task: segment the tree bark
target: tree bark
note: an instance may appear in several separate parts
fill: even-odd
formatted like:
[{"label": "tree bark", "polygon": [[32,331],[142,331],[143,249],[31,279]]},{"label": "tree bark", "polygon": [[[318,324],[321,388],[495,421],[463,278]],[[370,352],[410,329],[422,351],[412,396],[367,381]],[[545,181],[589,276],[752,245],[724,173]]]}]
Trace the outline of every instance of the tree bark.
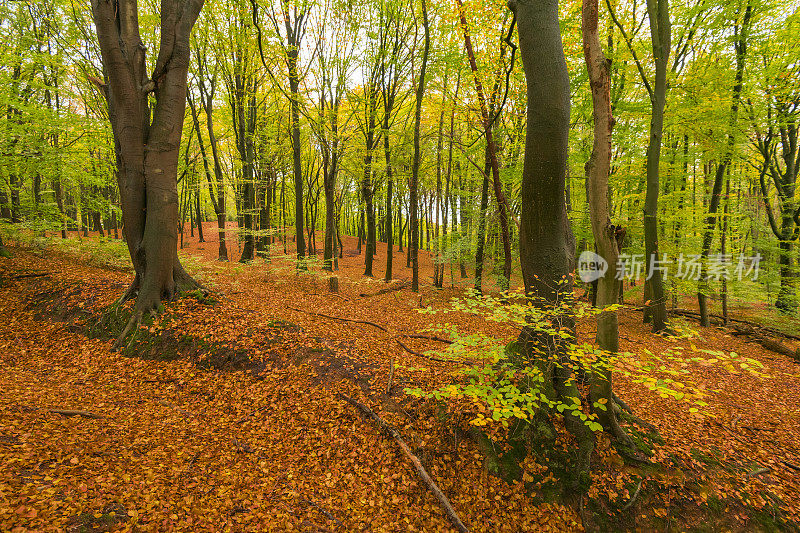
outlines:
[{"label": "tree bark", "polygon": [[605,405],[606,409],[593,409],[603,427],[613,435],[622,437],[624,433],[620,427],[613,408],[612,373],[608,358],[619,351],[618,320],[616,309],[606,309],[618,303],[618,286],[616,277],[619,245],[617,228],[611,222],[608,195],[609,190],[608,183],[611,170],[611,150],[612,132],[615,120],[612,114],[610,69],[611,61],[604,56],[599,37],[598,18],[598,0],[583,0],[582,15],[583,50],[588,71],[593,104],[594,137],[592,154],[586,164],[587,190],[591,224],[597,253],[608,263],[608,271],[598,279],[594,289],[595,305],[603,310],[597,318],[596,342],[603,353],[593,369],[589,396],[593,406],[598,402]]},{"label": "tree bark", "polygon": [[422,61],[419,78],[416,89],[414,124],[414,157],[412,167],[412,173],[410,185],[410,219],[409,223],[410,237],[409,248],[412,272],[412,291],[419,292],[419,278],[418,255],[419,244],[418,195],[419,171],[421,160],[420,136],[422,101],[424,92],[427,66],[430,48],[430,30],[426,0],[421,0],[422,8],[424,32],[424,45]]},{"label": "tree bark", "polygon": [[[138,291],[135,309],[135,315],[158,310],[162,300],[172,299],[180,290],[197,287],[196,282],[183,270],[177,256],[178,195],[177,190],[177,165],[186,101],[190,33],[203,5],[203,0],[164,0],[161,11],[160,46],[153,73],[149,77],[145,69],[145,48],[140,38],[136,5],[135,1],[92,0],[91,5],[102,58],[108,81],[105,89],[117,157],[118,181],[123,212],[124,234],[136,275],[128,296]],[[156,103],[152,115],[148,103],[148,94],[155,91]]]},{"label": "tree bark", "polygon": [[652,41],[652,47],[655,64],[655,83],[650,93],[651,103],[651,117],[649,143],[647,151],[646,190],[644,210],[644,224],[645,258],[648,279],[646,283],[648,298],[646,308],[651,319],[653,332],[662,332],[667,328],[666,317],[666,303],[661,271],[653,268],[653,261],[661,260],[658,243],[658,200],[660,189],[660,178],[659,169],[667,86],[667,65],[671,48],[671,27],[668,0],[646,0]]},{"label": "tree bark", "polygon": [[[575,319],[568,313],[557,313],[556,308],[571,297],[573,284],[574,241],[566,211],[565,192],[570,114],[570,85],[560,32],[558,13],[558,0],[540,0],[536,2],[513,2],[509,5],[516,12],[520,48],[527,88],[527,125],[520,205],[520,260],[525,290],[533,305],[542,306],[548,309],[555,330],[568,333],[568,340],[557,334],[548,334],[529,327],[523,328],[518,341],[525,357],[539,365],[544,374],[544,383],[553,385],[552,393],[563,400],[581,397],[574,379],[566,349],[575,336]],[[565,411],[565,424],[578,440],[578,471],[588,474],[589,461],[594,444],[593,434],[580,419]]]}]

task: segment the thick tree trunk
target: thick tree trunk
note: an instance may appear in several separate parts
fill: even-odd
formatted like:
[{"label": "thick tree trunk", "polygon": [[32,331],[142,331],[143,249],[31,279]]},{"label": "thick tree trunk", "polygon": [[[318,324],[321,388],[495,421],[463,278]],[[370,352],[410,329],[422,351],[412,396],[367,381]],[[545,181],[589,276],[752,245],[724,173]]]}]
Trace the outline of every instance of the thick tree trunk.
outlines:
[{"label": "thick tree trunk", "polygon": [[[520,259],[525,289],[533,304],[546,307],[551,314],[554,329],[569,333],[567,340],[558,334],[551,335],[532,328],[524,328],[519,337],[520,346],[528,359],[538,361],[545,374],[545,383],[553,383],[552,394],[563,400],[581,398],[565,350],[575,336],[574,317],[568,313],[556,314],[555,308],[571,297],[574,254],[574,241],[566,211],[565,187],[570,110],[570,86],[558,21],[558,0],[540,0],[536,2],[510,3],[516,13],[521,54],[527,86],[527,125],[520,205]],[[582,421],[570,413],[565,412],[565,424],[578,440],[578,472],[588,473],[589,461],[594,444],[593,434]]]},{"label": "thick tree trunk", "polygon": [[[149,78],[145,70],[145,48],[140,38],[136,5],[133,1],[113,2],[106,0],[92,0],[92,10],[108,84],[102,87],[106,92],[117,157],[118,177],[123,214],[124,234],[136,274],[128,298],[138,291],[135,316],[141,317],[142,313],[156,311],[164,300],[172,299],[180,290],[198,285],[183,270],[177,258],[177,233],[178,211],[177,176],[178,155],[186,102],[190,34],[204,0],[162,1],[160,47],[153,73]],[[152,114],[148,106],[148,94],[155,91],[157,104]]]}]

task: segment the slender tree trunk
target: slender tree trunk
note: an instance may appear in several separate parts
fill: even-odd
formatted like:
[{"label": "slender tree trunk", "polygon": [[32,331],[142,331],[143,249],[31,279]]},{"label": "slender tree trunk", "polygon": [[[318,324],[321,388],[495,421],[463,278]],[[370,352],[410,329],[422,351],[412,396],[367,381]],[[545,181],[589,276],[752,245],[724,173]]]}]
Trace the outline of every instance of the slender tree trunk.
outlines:
[{"label": "slender tree trunk", "polygon": [[488,208],[488,194],[490,163],[487,149],[485,155],[485,161],[482,184],[478,225],[477,233],[477,241],[475,259],[475,278],[474,289],[480,293],[482,290],[482,279],[484,264],[484,256],[486,236],[486,212]]},{"label": "slender tree trunk", "polygon": [[[726,189],[724,201],[724,206],[721,239],[721,247],[720,251],[723,257],[727,254],[727,241],[729,222],[730,185],[730,174],[726,180]],[[722,303],[722,309],[723,323],[727,326],[729,322],[728,311],[728,294],[727,277],[723,276],[721,281],[722,287],[721,293]]]},{"label": "slender tree trunk", "polygon": [[199,242],[205,242],[203,232],[203,226],[202,228],[203,218],[201,212],[200,196],[201,194],[199,186],[199,182],[198,186],[195,192],[195,208],[197,224]]},{"label": "slender tree trunk", "polygon": [[698,302],[700,314],[700,322],[702,326],[710,326],[707,298],[708,289],[707,266],[715,229],[717,225],[717,213],[719,206],[723,183],[731,163],[735,147],[738,118],[738,114],[743,86],[743,79],[746,60],[748,39],[752,9],[751,2],[748,1],[740,32],[738,21],[735,28],[734,45],[736,57],[736,71],[728,124],[727,142],[724,154],[721,161],[717,166],[706,218],[701,259],[701,278],[698,285]]},{"label": "slender tree trunk", "polygon": [[[289,59],[289,80],[291,95],[291,117],[294,183],[295,189],[295,223],[297,256],[300,261],[304,258],[306,249],[304,232],[303,195],[303,182],[301,158],[299,103],[299,77],[298,70],[299,50],[298,43],[291,39],[289,43],[290,49],[288,53]],[[302,268],[302,263],[298,263],[298,267]]]},{"label": "slender tree trunk", "polygon": [[419,292],[419,277],[418,254],[419,245],[418,218],[418,194],[419,172],[421,157],[420,136],[422,101],[424,92],[426,73],[430,47],[430,32],[427,5],[427,0],[421,0],[422,8],[424,32],[424,45],[421,69],[416,89],[414,124],[414,157],[412,167],[412,175],[410,185],[410,220],[409,224],[411,237],[409,244],[409,248],[412,272],[412,291]]},{"label": "slender tree trunk", "polygon": [[487,148],[487,155],[492,173],[492,181],[498,208],[504,255],[503,277],[505,285],[503,289],[509,288],[512,262],[510,238],[508,224],[508,202],[503,192],[500,178],[499,165],[497,157],[497,150],[493,134],[493,117],[488,106],[480,78],[464,11],[462,0],[457,0],[460,19],[464,35],[465,46],[473,75],[480,108]]},{"label": "slender tree trunk", "polygon": [[[228,255],[226,241],[226,216],[225,183],[218,151],[217,140],[214,132],[213,111],[213,97],[216,86],[216,76],[210,80],[210,87],[207,91],[201,69],[199,81],[203,107],[206,113],[206,127],[209,137],[209,143],[212,154],[214,173],[213,181],[204,141],[201,133],[198,114],[190,93],[187,98],[192,114],[205,173],[209,188],[209,193],[216,216],[218,228],[218,261],[228,261]],[[214,192],[216,188],[216,197]]]},{"label": "slender tree trunk", "polygon": [[[393,247],[394,243],[392,221],[392,200],[394,180],[393,175],[393,170],[391,162],[391,154],[389,142],[389,114],[393,104],[387,103],[384,119],[384,129],[383,138],[387,185],[386,198],[386,229],[387,251],[387,262],[384,280],[389,283],[393,278]],[[400,251],[402,251],[402,230],[400,236]]]},{"label": "slender tree trunk", "polygon": [[658,200],[660,189],[660,178],[659,169],[667,86],[667,65],[671,47],[671,25],[668,4],[668,0],[647,0],[647,6],[651,32],[653,54],[655,63],[655,84],[651,93],[651,117],[649,143],[647,151],[646,192],[644,210],[644,229],[645,259],[648,278],[646,282],[647,303],[646,301],[647,314],[652,321],[653,332],[662,332],[667,328],[666,317],[666,305],[661,270],[654,268],[654,261],[661,260],[658,244]]},{"label": "slender tree trunk", "polygon": [[364,200],[366,218],[365,267],[364,276],[373,277],[373,263],[376,250],[376,217],[373,203],[374,189],[372,179],[372,165],[376,119],[375,114],[376,98],[374,90],[370,89],[368,108],[369,118],[367,122],[365,135],[366,149],[363,161],[364,165],[362,184],[362,196]]},{"label": "slender tree trunk", "polygon": [[597,318],[596,342],[603,352],[593,370],[590,391],[591,405],[605,404],[607,409],[593,409],[604,428],[615,436],[625,439],[624,431],[620,428],[613,408],[612,373],[608,358],[619,351],[618,318],[616,310],[607,308],[618,303],[618,285],[616,277],[619,245],[617,228],[612,224],[610,216],[608,182],[611,171],[611,140],[615,120],[612,115],[610,66],[612,62],[604,56],[599,37],[598,18],[598,0],[583,0],[582,15],[583,49],[588,71],[593,104],[594,138],[593,149],[585,168],[588,184],[587,189],[591,223],[597,253],[608,263],[608,270],[597,281],[594,294],[597,307],[604,309]]},{"label": "slender tree trunk", "polygon": [[[462,174],[460,177],[461,191],[458,198],[459,202],[460,230],[459,232],[462,238],[467,240],[469,244],[468,249],[471,249],[472,241],[472,217],[470,216],[471,210],[467,208],[467,185]],[[466,268],[465,255],[465,246],[461,245],[459,252],[459,257],[460,276],[463,280],[468,276]],[[486,203],[482,201],[481,205],[485,208],[480,211],[485,212]],[[484,181],[486,178],[486,173],[484,172]],[[488,182],[486,185],[488,195]]]}]

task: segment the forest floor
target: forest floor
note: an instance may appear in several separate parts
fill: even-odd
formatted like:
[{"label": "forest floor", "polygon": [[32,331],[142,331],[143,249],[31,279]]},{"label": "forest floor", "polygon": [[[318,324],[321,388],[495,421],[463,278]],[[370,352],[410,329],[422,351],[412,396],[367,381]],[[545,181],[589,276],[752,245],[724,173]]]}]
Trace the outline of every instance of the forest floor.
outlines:
[{"label": "forest floor", "polygon": [[[511,340],[514,330],[461,313],[420,314],[419,307],[444,309],[465,287],[432,289],[430,256],[421,253],[421,293],[403,289],[366,297],[384,287],[385,245],[379,245],[374,279],[363,278],[363,256],[355,253],[355,239],[346,238],[339,273],[339,294],[329,292],[327,276],[314,269],[300,274],[278,249],[271,262],[219,263],[213,225],[206,226],[206,244],[187,237],[181,260],[213,293],[209,299],[199,294],[170,304],[159,319],[137,331],[126,350],[111,352],[111,305],[131,280],[124,249],[117,242],[113,258],[95,237],[73,246],[9,246],[12,258],[0,258],[0,531],[449,531],[450,522],[396,444],[341,397],[345,395],[367,405],[398,429],[465,523],[474,531],[660,530],[735,531],[797,529],[800,519],[800,369],[795,361],[721,328],[693,328],[693,337],[652,336],[636,308],[620,311],[621,351],[679,354],[659,363],[686,372],[692,389],[704,391],[706,406],[701,414],[620,374],[614,388],[638,416],[653,424],[664,441],[654,442],[649,464],[627,464],[604,435],[598,438],[588,496],[568,505],[558,497],[561,473],[532,454],[523,460],[520,480],[506,481],[488,473],[486,457],[469,433],[469,416],[405,394],[405,387],[433,388],[453,381],[458,365],[419,354],[444,347],[436,341],[406,337],[445,322]],[[764,366],[758,373],[697,356],[697,346],[753,358]],[[586,318],[577,325],[581,341],[593,342],[595,321]],[[410,279],[403,253],[394,262],[395,278]],[[570,450],[571,443],[561,431],[553,449]],[[228,244],[231,258],[238,258],[235,241]]]}]

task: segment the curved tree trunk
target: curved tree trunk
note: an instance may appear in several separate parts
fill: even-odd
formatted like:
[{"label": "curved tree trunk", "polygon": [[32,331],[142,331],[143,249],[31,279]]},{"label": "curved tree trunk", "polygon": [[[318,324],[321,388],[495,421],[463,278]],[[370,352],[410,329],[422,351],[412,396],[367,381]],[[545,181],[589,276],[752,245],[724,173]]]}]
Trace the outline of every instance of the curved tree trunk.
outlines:
[{"label": "curved tree trunk", "polygon": [[486,141],[488,162],[492,172],[492,182],[498,209],[504,256],[503,274],[504,280],[504,290],[509,288],[512,263],[510,237],[508,225],[508,202],[502,190],[496,144],[493,133],[493,117],[488,106],[483,86],[480,80],[474,52],[463,6],[461,0],[457,0],[460,19],[464,36],[465,46],[473,76],[479,103]]},{"label": "curved tree trunk", "polygon": [[[570,109],[570,85],[560,32],[558,14],[558,0],[538,0],[537,2],[511,3],[517,17],[520,50],[527,84],[527,127],[521,191],[520,236],[520,260],[526,293],[535,305],[547,307],[552,312],[564,300],[571,297],[573,284],[574,241],[566,211],[565,190]],[[520,334],[519,344],[526,357],[539,363],[545,375],[545,383],[553,383],[552,393],[562,400],[581,397],[574,379],[566,349],[570,339],[525,327]],[[590,458],[594,443],[592,432],[579,418],[565,411],[565,425],[578,441],[578,470],[582,473],[588,472]],[[569,337],[575,338],[575,320],[570,314],[552,314],[554,329],[570,333]]]}]

